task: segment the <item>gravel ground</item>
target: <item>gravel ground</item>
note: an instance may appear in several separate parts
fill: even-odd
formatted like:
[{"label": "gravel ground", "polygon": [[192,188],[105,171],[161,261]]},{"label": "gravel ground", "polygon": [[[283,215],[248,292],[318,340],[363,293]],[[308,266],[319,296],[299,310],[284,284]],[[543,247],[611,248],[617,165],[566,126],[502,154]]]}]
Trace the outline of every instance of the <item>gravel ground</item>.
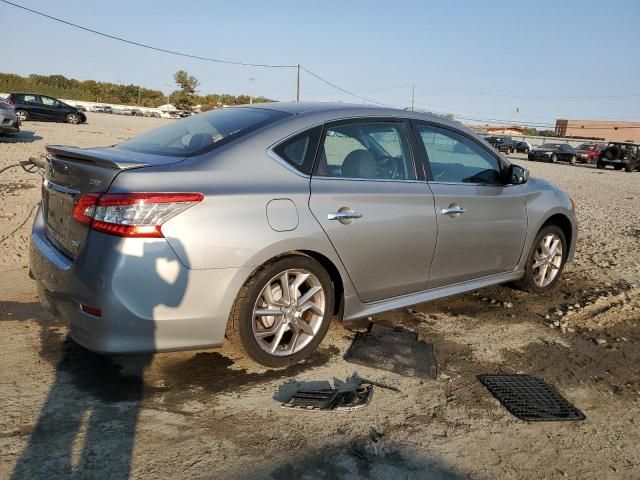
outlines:
[{"label": "gravel ground", "polygon": [[[329,478],[428,478],[519,479],[523,478],[640,479],[640,291],[640,216],[640,175],[580,166],[539,164],[517,159],[536,176],[547,178],[569,192],[576,203],[581,228],[577,253],[554,292],[538,297],[507,287],[494,287],[377,316],[374,322],[406,326],[435,344],[441,373],[437,380],[425,381],[347,363],[341,358],[354,336],[354,330],[335,323],[319,350],[306,362],[281,370],[257,369],[232,349],[109,358],[89,353],[66,338],[66,327],[39,309],[33,282],[27,276],[29,230],[39,193],[39,179],[16,168],[0,174],[0,399],[0,478],[197,478]],[[170,120],[89,114],[89,124],[77,126],[27,122],[18,137],[0,137],[0,168],[42,153],[44,144],[109,145]],[[528,373],[544,378],[587,414],[584,422],[524,423],[508,414],[475,379],[477,373]],[[400,393],[377,388],[371,404],[362,410],[337,414],[287,411],[278,404],[293,387],[320,381],[345,382],[353,373],[400,387]]]}]

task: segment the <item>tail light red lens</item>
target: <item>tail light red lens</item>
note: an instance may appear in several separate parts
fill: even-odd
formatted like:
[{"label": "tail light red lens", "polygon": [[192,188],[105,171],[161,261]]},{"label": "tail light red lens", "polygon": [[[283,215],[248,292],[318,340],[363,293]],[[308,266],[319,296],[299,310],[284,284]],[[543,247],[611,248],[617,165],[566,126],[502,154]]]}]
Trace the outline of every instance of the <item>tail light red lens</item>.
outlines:
[{"label": "tail light red lens", "polygon": [[161,229],[162,224],[197,203],[203,200],[203,195],[199,193],[139,193],[115,194],[87,194],[81,197],[76,204],[73,211],[73,218],[80,223],[88,225],[95,230],[114,235],[125,237],[158,238],[163,236]]}]

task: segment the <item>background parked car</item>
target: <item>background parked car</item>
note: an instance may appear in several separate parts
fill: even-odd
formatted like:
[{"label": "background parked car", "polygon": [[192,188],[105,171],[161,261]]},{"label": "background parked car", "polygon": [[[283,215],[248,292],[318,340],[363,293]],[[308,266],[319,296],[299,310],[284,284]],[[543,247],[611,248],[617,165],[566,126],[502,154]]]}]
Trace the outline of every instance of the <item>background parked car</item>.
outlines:
[{"label": "background parked car", "polygon": [[535,148],[529,152],[528,157],[529,160],[534,161],[539,160],[554,163],[559,160],[568,162],[573,164],[576,162],[577,154],[576,150],[571,145],[564,143],[546,143],[539,147]]},{"label": "background parked car", "polygon": [[632,172],[637,169],[640,169],[640,145],[628,142],[610,142],[607,146],[600,154],[597,161],[597,168],[602,169],[609,165],[613,166],[617,171],[623,168],[628,172]]},{"label": "background parked car", "polygon": [[40,120],[61,121],[73,124],[77,124],[86,122],[86,118],[85,114],[76,108],[52,97],[31,93],[11,93],[7,98],[7,103],[11,104],[21,121],[30,120]]},{"label": "background parked car", "polygon": [[583,143],[576,148],[577,158],[578,161],[588,164],[592,164],[596,162],[600,154],[605,148],[607,144],[597,143]]},{"label": "background parked car", "polygon": [[15,111],[11,105],[3,101],[0,101],[0,134],[14,133],[19,131],[20,120],[16,114]]},{"label": "background parked car", "polygon": [[523,153],[528,154],[531,150],[532,148],[530,144],[526,141],[522,140],[519,140],[515,142],[515,150],[520,153]]},{"label": "background parked car", "polygon": [[509,136],[490,136],[486,138],[486,141],[499,151],[509,154],[516,151],[516,142]]}]

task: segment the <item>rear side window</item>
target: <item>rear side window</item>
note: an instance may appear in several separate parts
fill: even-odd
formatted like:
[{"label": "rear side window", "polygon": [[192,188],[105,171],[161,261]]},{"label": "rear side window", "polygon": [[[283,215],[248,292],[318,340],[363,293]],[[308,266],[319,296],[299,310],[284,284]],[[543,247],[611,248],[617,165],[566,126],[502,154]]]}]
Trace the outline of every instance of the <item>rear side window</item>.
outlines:
[{"label": "rear side window", "polygon": [[328,126],[319,153],[318,164],[315,175],[326,177],[336,177],[356,179],[387,180],[415,180],[416,176],[405,128],[403,122],[370,120],[366,121],[356,120]]},{"label": "rear side window", "polygon": [[196,115],[180,120],[173,121],[169,124],[150,131],[118,145],[116,148],[144,153],[172,156],[187,156],[198,155],[262,127],[290,115],[289,114],[272,110],[240,107],[242,108],[223,108]]},{"label": "rear side window", "polygon": [[322,131],[322,127],[317,127],[299,134],[276,146],[273,150],[279,157],[287,162],[294,168],[302,173],[309,175],[311,174],[317,147]]}]

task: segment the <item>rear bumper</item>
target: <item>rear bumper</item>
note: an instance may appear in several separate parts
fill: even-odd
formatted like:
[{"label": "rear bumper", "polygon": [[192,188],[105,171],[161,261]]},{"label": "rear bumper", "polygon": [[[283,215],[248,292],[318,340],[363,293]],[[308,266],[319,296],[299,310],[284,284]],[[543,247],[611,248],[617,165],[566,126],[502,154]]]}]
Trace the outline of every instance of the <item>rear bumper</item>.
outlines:
[{"label": "rear bumper", "polygon": [[[191,270],[183,265],[165,239],[126,239],[91,231],[79,256],[73,261],[60,252],[47,238],[39,210],[32,230],[30,259],[32,274],[37,283],[41,304],[56,316],[69,325],[72,338],[87,349],[104,353],[132,353],[183,350],[222,346],[228,317],[238,291],[250,273],[247,269],[225,269]],[[100,309],[101,315],[96,317],[81,310],[81,304]]]},{"label": "rear bumper", "polygon": [[0,116],[0,133],[14,133],[19,131],[20,121],[18,118],[10,119],[12,118],[5,118]]}]

